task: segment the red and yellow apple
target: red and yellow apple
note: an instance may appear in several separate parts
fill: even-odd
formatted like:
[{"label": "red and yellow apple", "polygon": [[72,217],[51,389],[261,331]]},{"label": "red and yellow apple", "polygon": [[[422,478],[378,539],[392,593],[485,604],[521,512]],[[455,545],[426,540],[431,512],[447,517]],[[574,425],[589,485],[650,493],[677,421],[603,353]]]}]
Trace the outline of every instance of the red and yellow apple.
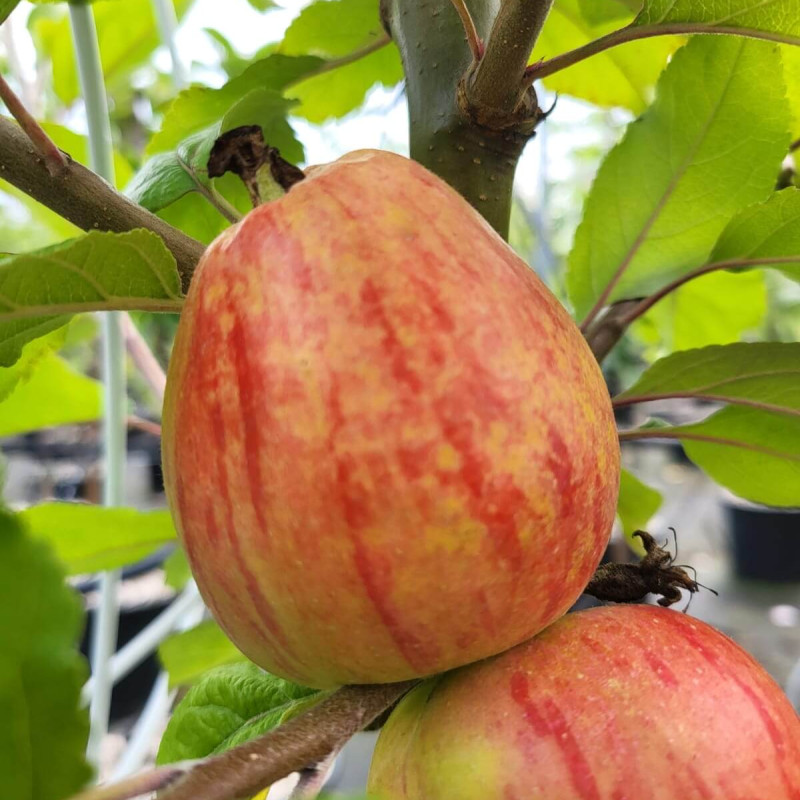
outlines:
[{"label": "red and yellow apple", "polygon": [[599,369],[572,319],[534,273],[456,192],[411,160],[384,152],[362,151],[315,170],[284,197],[251,212],[210,246],[196,270],[181,319],[169,370],[164,417],[164,470],[170,505],[198,585],[217,620],[245,655],[274,673],[317,688],[360,682],[386,682],[436,673],[503,651],[545,628],[573,603],[597,566],[612,526],[618,487],[619,450],[610,401]]},{"label": "red and yellow apple", "polygon": [[704,623],[675,611],[649,606],[615,606],[568,615],[530,641],[496,657],[421,684],[398,705],[380,734],[367,789],[376,800],[680,800],[798,800],[800,796],[800,720],[784,694],[762,667],[732,641]]}]

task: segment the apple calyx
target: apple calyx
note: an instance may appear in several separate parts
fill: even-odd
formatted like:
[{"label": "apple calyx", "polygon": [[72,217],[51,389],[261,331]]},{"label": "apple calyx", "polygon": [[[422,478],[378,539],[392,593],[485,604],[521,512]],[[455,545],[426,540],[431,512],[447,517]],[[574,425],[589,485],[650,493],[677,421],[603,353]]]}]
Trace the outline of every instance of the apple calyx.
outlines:
[{"label": "apple calyx", "polygon": [[208,175],[212,178],[220,177],[229,171],[240,177],[247,189],[254,207],[281,197],[293,186],[305,178],[305,173],[299,168],[282,158],[278,149],[266,144],[261,126],[240,126],[222,134],[214,143],[208,161]]},{"label": "apple calyx", "polygon": [[[692,595],[704,587],[691,577],[684,566],[674,564],[674,556],[664,547],[659,546],[653,536],[646,531],[637,530],[632,535],[641,539],[646,554],[639,563],[615,563],[601,564],[586,588],[584,593],[606,602],[633,603],[641,601],[649,594],[661,595],[658,604],[667,608],[682,599],[681,589],[686,589]],[[709,589],[714,595],[718,594],[713,589]]]}]

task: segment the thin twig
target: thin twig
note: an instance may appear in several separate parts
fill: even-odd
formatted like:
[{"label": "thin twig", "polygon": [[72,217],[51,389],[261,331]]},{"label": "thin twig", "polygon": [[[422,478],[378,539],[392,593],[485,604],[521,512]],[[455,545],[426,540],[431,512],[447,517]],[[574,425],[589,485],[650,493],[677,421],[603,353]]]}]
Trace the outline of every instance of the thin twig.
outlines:
[{"label": "thin twig", "polygon": [[126,348],[133,362],[160,402],[163,402],[166,384],[166,374],[129,314],[123,313],[121,317],[121,324]]},{"label": "thin twig", "polygon": [[613,304],[599,320],[584,332],[590,348],[598,361],[602,361],[623,335],[628,327],[647,312],[661,300],[687,283],[712,272],[729,269],[742,269],[763,266],[779,266],[785,264],[794,264],[800,262],[800,253],[798,256],[768,257],[757,259],[732,259],[704,265],[674,280],[651,295],[641,299],[623,301]]},{"label": "thin twig", "polygon": [[155,422],[133,415],[127,417],[127,428],[139,430],[161,438],[162,432],[161,425]]},{"label": "thin twig", "polygon": [[201,182],[193,170],[180,155],[177,155],[177,159],[180,166],[189,177],[195,185],[195,190],[200,194],[226,219],[233,225],[242,220],[242,215],[218,192],[207,187]]},{"label": "thin twig", "polygon": [[346,55],[335,59],[326,60],[322,65],[315,70],[304,74],[300,77],[286,84],[284,88],[290,88],[307,80],[318,76],[355,62],[381,49],[387,45],[392,41],[390,36],[384,33],[369,44]]},{"label": "thin twig", "polygon": [[474,21],[464,0],[451,0],[452,4],[460,19],[465,33],[467,42],[475,64],[480,61],[484,53],[484,45],[477,31]]},{"label": "thin twig", "polygon": [[790,154],[800,149],[800,138],[798,138],[790,144],[789,150]]},{"label": "thin twig", "polygon": [[524,85],[529,86],[535,81],[560,71],[611,48],[630,42],[663,35],[711,34],[745,35],[750,38],[756,38],[782,43],[800,44],[800,40],[796,37],[788,38],[784,35],[767,31],[756,31],[748,30],[746,34],[742,29],[731,26],[711,25],[703,25],[687,22],[677,22],[668,24],[641,26],[631,24],[608,34],[572,50],[536,64],[527,70]]},{"label": "thin twig", "polygon": [[619,441],[631,441],[645,439],[663,439],[697,441],[701,442],[734,447],[760,453],[774,457],[800,462],[800,455],[793,452],[783,452],[774,448],[767,447],[750,442],[718,436],[688,431],[684,428],[665,429],[653,428],[645,428],[618,432]]},{"label": "thin twig", "polygon": [[56,177],[61,175],[66,171],[68,162],[64,153],[59,149],[25,107],[1,74],[0,76],[0,97],[18,123],[42,157],[45,165],[51,176]]},{"label": "thin twig", "polygon": [[627,325],[625,320],[630,310],[639,303],[636,299],[615,304],[610,308],[598,323],[585,334],[587,342],[598,363],[602,363],[604,359],[617,343],[625,332]]},{"label": "thin twig", "polygon": [[643,315],[662,299],[687,283],[697,278],[713,272],[728,269],[742,269],[763,266],[776,266],[800,263],[800,253],[796,256],[774,257],[768,257],[756,259],[732,259],[711,263],[698,268],[674,280],[656,292],[638,302],[635,306],[625,317],[622,324],[626,327]]}]

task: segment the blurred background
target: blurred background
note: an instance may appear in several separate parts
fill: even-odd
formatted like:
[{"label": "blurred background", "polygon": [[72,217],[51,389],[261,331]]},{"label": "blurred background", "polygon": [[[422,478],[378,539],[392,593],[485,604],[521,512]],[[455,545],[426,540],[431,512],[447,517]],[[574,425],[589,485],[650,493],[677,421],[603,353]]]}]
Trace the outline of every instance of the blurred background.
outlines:
[{"label": "blurred background", "polygon": [[[800,518],[798,511],[755,506],[728,495],[692,464],[678,442],[624,442],[623,464],[653,490],[640,523],[678,552],[677,561],[696,568],[699,581],[711,588],[683,601],[690,613],[713,624],[745,646],[800,703]],[[174,59],[148,3],[119,0],[96,4],[111,109],[117,184],[123,190],[146,157],[145,148],[177,90],[194,83],[217,88],[243,72],[253,58],[272,51],[306,3],[296,1],[178,0]],[[191,588],[187,567],[173,542],[143,548],[147,555],[122,568],[118,648],[149,630],[152,638],[138,645],[113,693],[110,730],[102,746],[101,774],[118,776],[153,760],[171,703],[209,669],[242,658],[205,616]],[[37,368],[8,395],[0,368],[0,448],[3,454],[6,503],[21,509],[48,499],[99,502],[103,472],[100,454],[100,359],[95,318],[76,317],[54,348],[37,356]],[[564,265],[585,197],[600,161],[622,134],[635,111],[618,107],[604,108],[563,95],[519,162],[510,243],[563,300]],[[675,298],[680,314],[667,301],[637,323],[604,365],[609,386],[615,392],[629,386],[655,357],[679,349],[737,341],[800,340],[800,287],[775,273],[755,271],[735,278],[722,273]],[[87,158],[86,126],[77,83],[64,6],[23,3],[0,29],[0,69],[58,144],[80,161]],[[288,118],[309,164],[326,162],[356,148],[373,147],[408,153],[405,89],[397,74],[375,80],[362,76],[352,98],[337,105],[308,95]],[[127,365],[129,426],[125,475],[125,505],[141,510],[164,510],[158,428],[161,401],[136,358],[134,345]],[[77,230],[0,180],[0,253],[17,253],[57,243],[77,234]],[[210,241],[227,223],[195,193],[159,213],[202,241]],[[620,426],[633,426],[652,416],[674,423],[707,417],[715,407],[688,399],[619,410]],[[363,788],[372,736],[358,736],[338,760],[328,786],[341,792]],[[163,368],[167,364],[177,319],[169,315],[132,314],[137,336],[145,341]],[[71,577],[91,613],[98,603],[98,581],[87,560],[87,569]],[[608,556],[617,561],[635,557],[618,527]],[[556,96],[545,89],[539,103],[548,108]],[[285,797],[285,788],[276,787],[270,797]]]}]

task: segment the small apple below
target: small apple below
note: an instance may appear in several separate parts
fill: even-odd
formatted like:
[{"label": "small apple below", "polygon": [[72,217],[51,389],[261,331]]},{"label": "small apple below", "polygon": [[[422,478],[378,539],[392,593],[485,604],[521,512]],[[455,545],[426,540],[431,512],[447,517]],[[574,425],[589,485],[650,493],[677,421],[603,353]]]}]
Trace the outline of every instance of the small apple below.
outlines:
[{"label": "small apple below", "polygon": [[568,615],[530,641],[496,657],[425,682],[410,693],[394,711],[380,735],[369,777],[369,795],[380,800],[683,800],[797,800],[800,796],[800,720],[782,691],[761,666],[732,641],[704,623],[676,611],[650,606],[611,606]]}]

